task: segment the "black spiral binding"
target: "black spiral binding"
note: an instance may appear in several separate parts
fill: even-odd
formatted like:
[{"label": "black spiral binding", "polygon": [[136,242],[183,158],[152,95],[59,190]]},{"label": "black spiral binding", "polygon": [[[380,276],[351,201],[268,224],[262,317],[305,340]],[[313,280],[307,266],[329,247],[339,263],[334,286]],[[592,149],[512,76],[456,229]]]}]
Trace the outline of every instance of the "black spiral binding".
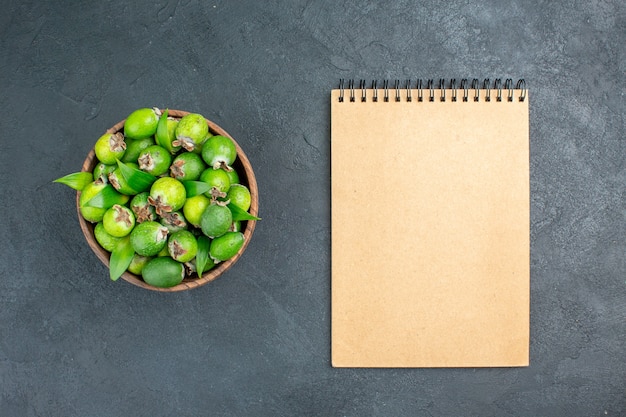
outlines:
[{"label": "black spiral binding", "polygon": [[[443,102],[447,101],[446,90],[451,90],[451,101],[456,102],[460,91],[462,95],[461,102],[470,102],[470,90],[474,90],[473,101],[480,102],[480,89],[485,91],[484,101],[491,102],[491,90],[496,90],[495,100],[499,102],[504,101],[514,102],[514,90],[520,90],[519,101],[524,102],[527,96],[526,84],[524,79],[519,79],[514,87],[512,78],[506,79],[503,84],[500,78],[494,80],[492,85],[489,78],[484,79],[481,88],[479,79],[474,78],[469,85],[467,79],[461,79],[458,89],[456,79],[450,79],[446,89],[446,79],[440,78],[438,87],[440,94],[439,101]],[[406,101],[410,103],[413,99],[411,94],[412,88],[411,80],[406,80],[404,87],[401,86],[400,80],[396,79],[393,86],[389,87],[389,80],[382,80],[383,102],[389,102],[391,89],[395,90],[394,101],[401,102],[401,88],[406,89]],[[427,79],[425,88],[428,92],[428,101],[435,102],[435,83],[433,79]],[[422,102],[424,98],[424,84],[422,79],[418,79],[415,84],[417,91],[417,102]],[[354,79],[349,79],[346,86],[349,91],[349,102],[356,102]],[[367,102],[366,85],[366,80],[360,79],[358,88],[361,92],[361,102]],[[373,80],[371,86],[373,91],[372,102],[378,102],[378,80]],[[340,79],[339,86],[339,102],[344,102],[345,92],[344,79]],[[506,97],[503,96],[503,90],[506,90]]]}]

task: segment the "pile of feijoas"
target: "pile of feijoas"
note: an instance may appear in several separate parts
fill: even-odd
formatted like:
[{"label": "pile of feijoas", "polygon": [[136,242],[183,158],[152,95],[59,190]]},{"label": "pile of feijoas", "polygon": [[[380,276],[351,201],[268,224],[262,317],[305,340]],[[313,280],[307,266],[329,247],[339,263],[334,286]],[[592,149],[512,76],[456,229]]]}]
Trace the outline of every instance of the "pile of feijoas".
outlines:
[{"label": "pile of feijoas", "polygon": [[81,192],[79,199],[79,210],[84,219],[95,224],[94,235],[99,245],[110,253],[110,278],[116,280],[126,271],[142,277],[145,282],[156,287],[170,287],[179,284],[187,276],[198,276],[238,253],[244,243],[240,221],[260,220],[249,213],[251,202],[250,190],[240,182],[238,173],[232,166],[237,157],[236,145],[229,137],[210,133],[206,119],[200,114],[190,113],[180,118],[168,117],[168,111],[155,108],[141,108],[131,113],[124,122],[123,132],[105,133],[95,143],[94,150],[97,162],[93,171],[70,174],[55,180]]}]

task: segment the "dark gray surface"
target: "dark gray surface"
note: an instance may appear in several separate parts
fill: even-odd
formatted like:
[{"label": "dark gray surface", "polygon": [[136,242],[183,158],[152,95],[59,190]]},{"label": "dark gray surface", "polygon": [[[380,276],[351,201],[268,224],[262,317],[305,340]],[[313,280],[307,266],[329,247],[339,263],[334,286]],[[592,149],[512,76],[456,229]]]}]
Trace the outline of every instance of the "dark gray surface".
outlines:
[{"label": "dark gray surface", "polygon": [[[0,55],[2,243],[0,254],[0,416],[411,416],[626,416],[626,201],[625,76],[626,8],[623,1],[408,2],[258,1],[3,2],[0,20]],[[342,78],[526,78],[531,98],[531,366],[517,369],[333,369],[330,365],[330,248],[329,91]],[[255,168],[259,184],[261,220],[246,254],[226,276],[203,288],[176,294],[159,294],[108,279],[108,272],[86,245],[76,220],[73,191],[50,180],[77,170],[97,137],[136,108],[148,105],[197,111],[221,125],[241,143]]]}]

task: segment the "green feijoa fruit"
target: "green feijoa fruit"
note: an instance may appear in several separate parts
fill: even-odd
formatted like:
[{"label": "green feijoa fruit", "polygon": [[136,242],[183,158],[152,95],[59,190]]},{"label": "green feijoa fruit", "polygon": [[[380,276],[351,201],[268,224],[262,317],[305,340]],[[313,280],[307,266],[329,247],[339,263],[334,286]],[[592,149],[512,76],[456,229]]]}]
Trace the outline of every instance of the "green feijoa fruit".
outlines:
[{"label": "green feijoa fruit", "polygon": [[168,170],[172,161],[171,154],[163,147],[156,145],[152,145],[143,150],[140,154],[137,161],[140,169],[154,176],[159,176],[166,173]]},{"label": "green feijoa fruit", "polygon": [[168,229],[157,222],[153,221],[146,221],[136,225],[130,233],[130,241],[133,248],[136,253],[143,256],[155,256],[167,245]]},{"label": "green feijoa fruit", "polygon": [[201,114],[190,113],[181,118],[175,131],[176,139],[173,143],[174,146],[181,146],[188,151],[192,151],[201,145],[203,141],[207,136],[208,132],[208,125],[205,118]]},{"label": "green feijoa fruit", "polygon": [[[107,209],[111,207],[115,204],[123,204],[128,201],[128,196],[124,196],[117,192],[111,185],[98,180],[84,186],[82,190],[79,199],[79,205],[81,214],[88,222],[96,223],[101,221]],[[99,201],[98,206],[90,205],[91,202],[101,198],[108,201]]]},{"label": "green feijoa fruit", "polygon": [[93,174],[93,180],[99,180],[104,182],[108,182],[108,175],[116,169],[116,165],[111,165],[100,162],[94,167]]},{"label": "green feijoa fruit", "polygon": [[240,182],[240,178],[237,172],[233,167],[231,170],[226,171],[228,176],[229,176],[230,184],[239,184]]},{"label": "green feijoa fruit", "polygon": [[145,221],[153,221],[157,219],[156,209],[148,202],[149,192],[143,192],[138,194],[133,197],[130,203],[130,207],[135,215],[137,223],[142,223]]},{"label": "green feijoa fruit", "polygon": [[201,217],[200,225],[203,233],[210,238],[215,238],[220,236],[229,231],[232,224],[232,214],[229,208],[225,206],[217,204],[211,204],[204,212]]},{"label": "green feijoa fruit", "polygon": [[118,159],[122,157],[126,151],[126,142],[124,142],[124,136],[119,132],[115,133],[106,133],[98,138],[94,146],[94,150],[99,161],[108,165],[114,164],[116,159]]},{"label": "green feijoa fruit", "polygon": [[231,165],[235,161],[237,154],[236,148],[234,143],[230,138],[220,135],[215,135],[208,139],[202,148],[202,157],[207,164],[215,169],[222,168],[229,170]]},{"label": "green feijoa fruit", "polygon": [[219,169],[214,169],[210,167],[201,173],[200,180],[210,185],[212,189],[204,194],[208,197],[211,198],[225,197],[230,187],[230,180],[225,170]]},{"label": "green feijoa fruit", "polygon": [[184,204],[183,209],[183,214],[187,221],[192,225],[196,227],[200,227],[201,217],[203,213],[206,209],[211,204],[211,200],[203,194],[188,198],[187,198]]},{"label": "green feijoa fruit", "polygon": [[107,210],[102,208],[96,207],[90,207],[86,206],[80,208],[80,213],[83,218],[89,222],[94,223],[102,221],[102,218]]},{"label": "green feijoa fruit", "polygon": [[123,237],[129,234],[135,225],[135,218],[133,212],[127,207],[116,204],[105,212],[102,222],[106,231],[111,235],[117,237]]},{"label": "green feijoa fruit", "polygon": [[236,232],[241,232],[241,221],[236,220],[234,221],[233,221],[232,225],[229,231]]},{"label": "green feijoa fruit", "polygon": [[130,272],[136,275],[141,275],[143,269],[147,262],[153,258],[144,256],[141,255],[135,254],[132,259],[130,264],[127,269]]},{"label": "green feijoa fruit", "polygon": [[154,140],[150,137],[146,138],[140,139],[126,139],[127,145],[126,151],[121,159],[122,162],[127,163],[131,162],[136,163],[142,151],[150,146],[155,145]]},{"label": "green feijoa fruit", "polygon": [[152,206],[153,205],[158,215],[162,216],[163,214],[179,210],[183,207],[186,199],[186,191],[184,185],[179,181],[170,177],[163,177],[157,179],[152,185],[150,189],[150,195],[148,200]]},{"label": "green feijoa fruit", "polygon": [[175,157],[174,161],[170,167],[170,175],[174,178],[183,181],[197,180],[206,168],[205,164],[200,156],[194,153],[186,152]]},{"label": "green feijoa fruit", "polygon": [[102,222],[100,222],[95,225],[94,232],[95,238],[99,245],[107,251],[112,252],[115,248],[117,244],[122,238],[113,236],[106,231]]},{"label": "green feijoa fruit", "polygon": [[208,132],[204,139],[202,139],[200,143],[196,144],[196,145],[192,152],[197,154],[200,155],[201,155],[203,145],[204,145],[209,138],[213,136],[213,134],[209,132]]},{"label": "green feijoa fruit", "polygon": [[180,284],[184,277],[184,268],[182,264],[169,257],[159,257],[151,259],[143,268],[142,273],[143,280],[150,285],[163,288],[170,287]]},{"label": "green feijoa fruit", "polygon": [[195,236],[190,232],[186,230],[181,230],[171,234],[168,240],[168,251],[171,257],[175,260],[183,263],[191,261],[196,255],[198,247]]},{"label": "green feijoa fruit", "polygon": [[216,261],[225,261],[233,257],[240,250],[244,243],[244,235],[240,232],[228,232],[212,240],[209,251],[211,257]]},{"label": "green feijoa fruit", "polygon": [[169,257],[169,252],[166,244],[161,251],[155,256],[160,257]]},{"label": "green feijoa fruit", "polygon": [[235,205],[245,211],[249,210],[251,203],[251,196],[250,192],[246,186],[239,184],[232,184],[227,194],[226,199],[231,201],[229,203]]},{"label": "green feijoa fruit", "polygon": [[142,108],[134,111],[126,118],[124,125],[124,136],[133,139],[141,139],[153,136],[156,132],[158,122],[160,114],[159,110],[155,108]]},{"label": "green feijoa fruit", "polygon": [[161,217],[159,222],[168,229],[169,233],[173,233],[182,230],[187,230],[188,226],[187,222],[183,214],[179,211],[168,213],[163,213]]},{"label": "green feijoa fruit", "polygon": [[[108,179],[110,183],[116,190],[122,194],[127,195],[135,195],[139,192],[132,188],[128,182],[126,178],[122,173],[121,169],[118,165],[108,176]],[[138,168],[137,164],[129,161],[126,165],[134,168]]]}]

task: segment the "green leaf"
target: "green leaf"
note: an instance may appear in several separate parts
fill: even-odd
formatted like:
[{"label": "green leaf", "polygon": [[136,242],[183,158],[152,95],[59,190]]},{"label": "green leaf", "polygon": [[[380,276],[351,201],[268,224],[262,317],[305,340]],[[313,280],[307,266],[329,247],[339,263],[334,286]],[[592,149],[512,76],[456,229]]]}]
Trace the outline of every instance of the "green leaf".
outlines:
[{"label": "green leaf", "polygon": [[103,208],[107,209],[111,207],[116,204],[124,204],[128,201],[128,197],[121,194],[110,184],[105,184],[107,185],[94,196],[83,205],[85,207]]},{"label": "green leaf", "polygon": [[199,236],[197,240],[198,242],[198,250],[196,256],[196,268],[198,277],[201,277],[204,271],[211,269],[215,265],[214,261],[210,258],[209,254],[210,240],[207,236]]},{"label": "green leaf", "polygon": [[109,267],[111,280],[116,281],[128,268],[133,258],[135,253],[130,242],[130,236],[127,236],[119,241],[111,254]]},{"label": "green leaf", "polygon": [[186,181],[181,181],[185,187],[186,193],[187,198],[199,195],[209,191],[212,187],[208,183],[201,181],[194,181],[188,180]]},{"label": "green leaf", "polygon": [[148,173],[141,170],[125,164],[118,159],[117,162],[119,168],[122,175],[127,182],[128,186],[139,193],[144,191],[148,189],[153,184],[156,179],[156,177]]},{"label": "green leaf", "polygon": [[167,124],[168,110],[167,108],[162,114],[158,122],[157,129],[155,137],[156,141],[156,144],[167,149],[171,151],[171,144],[169,144],[169,136]]},{"label": "green leaf", "polygon": [[52,182],[54,182],[63,184],[68,186],[73,189],[80,191],[89,183],[93,182],[93,174],[90,172],[76,172],[57,179]]},{"label": "green leaf", "polygon": [[231,203],[232,204],[228,204],[228,207],[231,211],[233,219],[233,221],[242,220],[261,220],[261,218],[254,216],[235,205]]}]

